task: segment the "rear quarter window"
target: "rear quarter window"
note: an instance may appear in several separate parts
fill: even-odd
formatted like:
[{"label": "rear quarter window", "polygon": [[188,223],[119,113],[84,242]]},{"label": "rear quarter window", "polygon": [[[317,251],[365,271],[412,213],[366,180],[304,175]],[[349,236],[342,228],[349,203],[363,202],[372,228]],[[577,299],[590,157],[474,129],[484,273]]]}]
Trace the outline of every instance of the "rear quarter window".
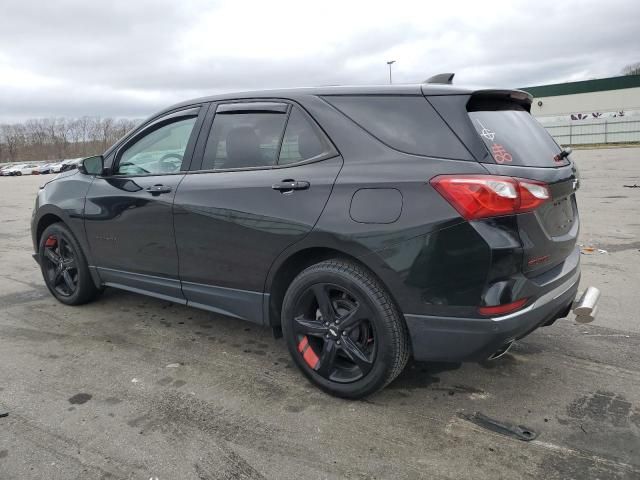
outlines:
[{"label": "rear quarter window", "polygon": [[285,165],[315,158],[328,154],[330,152],[330,148],[313,126],[309,120],[298,107],[293,107],[289,118],[286,125],[286,128],[280,152],[278,164]]},{"label": "rear quarter window", "polygon": [[358,96],[324,96],[325,100],[369,133],[391,148],[406,153],[424,156],[465,160],[473,160],[469,152],[423,96],[381,96],[362,95]]}]

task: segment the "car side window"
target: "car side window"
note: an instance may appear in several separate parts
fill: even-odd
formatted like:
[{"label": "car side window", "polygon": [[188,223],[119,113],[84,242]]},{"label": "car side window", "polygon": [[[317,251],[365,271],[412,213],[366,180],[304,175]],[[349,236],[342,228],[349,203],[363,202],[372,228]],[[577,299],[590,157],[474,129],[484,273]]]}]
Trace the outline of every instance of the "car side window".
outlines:
[{"label": "car side window", "polygon": [[234,111],[216,113],[206,145],[202,166],[202,170],[272,166],[276,164],[281,141],[287,116],[285,112]]},{"label": "car side window", "polygon": [[299,107],[293,107],[287,124],[278,162],[279,165],[284,165],[310,159],[327,153],[329,150],[328,146],[311,123],[308,118]]},{"label": "car side window", "polygon": [[180,170],[187,145],[197,118],[196,116],[187,118],[183,117],[156,129],[139,139],[122,153],[116,169],[115,174],[128,176],[176,173]]},{"label": "car side window", "polygon": [[390,147],[402,152],[417,155],[467,160],[471,158],[467,149],[424,96],[394,95],[352,95],[347,96],[327,96],[323,98],[369,133]]}]

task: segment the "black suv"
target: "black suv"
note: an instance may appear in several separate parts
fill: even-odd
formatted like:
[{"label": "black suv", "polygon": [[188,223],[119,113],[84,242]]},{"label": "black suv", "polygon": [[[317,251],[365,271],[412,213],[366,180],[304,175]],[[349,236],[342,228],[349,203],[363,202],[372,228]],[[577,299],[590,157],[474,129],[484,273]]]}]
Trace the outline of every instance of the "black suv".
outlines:
[{"label": "black suv", "polygon": [[50,292],[60,301],[73,306],[90,301],[107,285],[273,327],[275,333],[283,335],[295,363],[312,382],[330,394],[357,399],[385,386],[401,372],[409,357],[424,361],[478,361],[502,354],[515,340],[570,313],[581,275],[576,240],[579,226],[575,195],[579,180],[573,162],[529,113],[531,98],[525,91],[471,89],[441,84],[293,89],[213,96],[178,104],[150,118],[103,154],[86,159],[78,170],[61,174],[39,191],[31,225],[35,254]]}]

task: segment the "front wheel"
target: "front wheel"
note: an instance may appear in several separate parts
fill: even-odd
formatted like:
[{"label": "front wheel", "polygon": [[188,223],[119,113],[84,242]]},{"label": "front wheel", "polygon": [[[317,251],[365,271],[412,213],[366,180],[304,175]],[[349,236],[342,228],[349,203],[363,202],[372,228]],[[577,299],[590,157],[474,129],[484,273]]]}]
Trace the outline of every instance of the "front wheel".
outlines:
[{"label": "front wheel", "polygon": [[409,352],[409,341],[406,325],[386,290],[370,272],[355,263],[342,260],[329,260],[314,265],[301,272],[291,283],[283,301],[282,318],[282,327],[289,351],[298,367],[313,383],[326,392],[336,396],[354,399],[365,397],[381,389],[397,377],[407,363]]},{"label": "front wheel", "polygon": [[80,305],[93,299],[99,292],[90,275],[88,265],[80,246],[69,229],[63,223],[54,223],[46,228],[40,237],[38,257],[44,280],[49,290],[57,300],[68,305]]}]

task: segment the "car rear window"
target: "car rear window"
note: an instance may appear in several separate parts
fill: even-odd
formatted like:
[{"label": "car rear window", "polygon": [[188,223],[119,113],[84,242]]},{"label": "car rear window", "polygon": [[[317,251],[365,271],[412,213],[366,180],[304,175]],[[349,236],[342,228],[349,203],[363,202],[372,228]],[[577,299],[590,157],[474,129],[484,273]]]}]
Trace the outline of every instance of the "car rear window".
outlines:
[{"label": "car rear window", "polygon": [[523,106],[517,103],[504,101],[505,102],[486,102],[470,104],[468,108],[470,117],[475,129],[482,139],[489,151],[495,163],[519,166],[552,167],[566,165],[569,161],[557,157],[561,150],[553,138],[548,133]]},{"label": "car rear window", "polygon": [[469,152],[423,96],[406,96],[361,95],[359,96],[326,96],[324,99],[372,135],[391,148],[410,154],[452,159],[473,160]]}]

